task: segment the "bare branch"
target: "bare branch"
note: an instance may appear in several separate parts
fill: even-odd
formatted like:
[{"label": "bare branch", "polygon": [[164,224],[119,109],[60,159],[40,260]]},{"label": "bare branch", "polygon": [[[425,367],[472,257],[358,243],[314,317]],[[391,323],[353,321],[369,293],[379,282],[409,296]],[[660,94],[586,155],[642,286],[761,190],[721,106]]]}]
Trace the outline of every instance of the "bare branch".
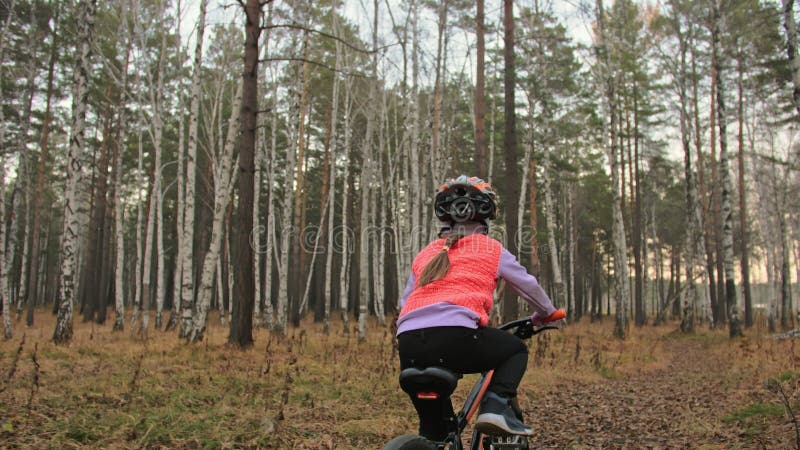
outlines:
[{"label": "bare branch", "polygon": [[333,72],[341,73],[346,75],[364,78],[371,78],[371,76],[358,72],[354,72],[338,69],[335,68],[323,63],[309,59],[301,57],[271,57],[267,58],[261,59],[260,58],[259,63],[265,62],[280,61],[287,61],[306,62],[323,68],[329,70]]},{"label": "bare branch", "polygon": [[339,37],[323,31],[309,28],[299,24],[293,23],[287,24],[275,24],[263,26],[262,30],[278,28],[289,28],[318,34],[328,38],[333,39],[356,51],[366,54],[372,54],[382,50],[399,44],[399,42],[375,48],[370,50],[361,48]]}]

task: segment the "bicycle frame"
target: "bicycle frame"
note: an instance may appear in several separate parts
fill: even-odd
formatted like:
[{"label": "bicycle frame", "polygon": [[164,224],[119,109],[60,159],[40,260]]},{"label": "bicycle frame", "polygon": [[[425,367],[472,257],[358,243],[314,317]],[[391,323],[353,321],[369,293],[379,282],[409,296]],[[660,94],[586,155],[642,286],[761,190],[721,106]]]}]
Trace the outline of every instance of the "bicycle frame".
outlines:
[{"label": "bicycle frame", "polygon": [[[463,445],[461,441],[461,435],[467,427],[471,418],[475,415],[493,377],[494,369],[482,374],[471,389],[462,407],[455,417],[457,429],[449,434],[443,442],[436,443],[438,449],[449,445],[452,450],[463,450]],[[545,326],[535,327],[532,323],[530,318],[524,318],[501,325],[498,329],[505,330],[515,330],[513,334],[523,340],[527,339],[546,330],[559,328],[554,326]],[[476,430],[473,434],[470,450],[481,450],[484,436]]]}]

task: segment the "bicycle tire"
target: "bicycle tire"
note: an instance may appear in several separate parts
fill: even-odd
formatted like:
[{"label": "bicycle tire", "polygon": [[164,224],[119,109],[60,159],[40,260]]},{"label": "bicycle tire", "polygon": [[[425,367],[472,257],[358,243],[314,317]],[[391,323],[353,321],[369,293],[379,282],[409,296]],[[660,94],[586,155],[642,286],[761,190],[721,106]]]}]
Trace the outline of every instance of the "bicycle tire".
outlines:
[{"label": "bicycle tire", "polygon": [[412,434],[407,434],[405,435],[397,436],[386,444],[381,450],[436,450],[437,446],[427,439],[421,436]]}]

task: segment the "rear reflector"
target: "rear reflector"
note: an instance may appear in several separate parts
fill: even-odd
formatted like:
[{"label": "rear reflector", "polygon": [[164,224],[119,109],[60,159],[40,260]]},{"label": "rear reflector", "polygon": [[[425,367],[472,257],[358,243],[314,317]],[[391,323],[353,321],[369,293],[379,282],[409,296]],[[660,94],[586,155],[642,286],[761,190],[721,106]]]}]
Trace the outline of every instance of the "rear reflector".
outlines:
[{"label": "rear reflector", "polygon": [[434,400],[439,398],[439,397],[438,393],[434,392],[421,392],[417,393],[417,399],[428,400]]}]

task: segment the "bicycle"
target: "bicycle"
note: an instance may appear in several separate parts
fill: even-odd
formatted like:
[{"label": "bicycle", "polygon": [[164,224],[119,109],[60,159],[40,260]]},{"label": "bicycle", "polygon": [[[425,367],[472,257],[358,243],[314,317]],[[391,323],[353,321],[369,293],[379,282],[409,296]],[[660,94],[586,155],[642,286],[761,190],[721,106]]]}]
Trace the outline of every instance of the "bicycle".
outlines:
[{"label": "bicycle", "polygon": [[[418,434],[406,434],[395,437],[384,446],[382,450],[464,450],[461,437],[471,418],[475,415],[491,381],[494,370],[482,373],[470,391],[460,411],[455,414],[450,398],[462,375],[445,368],[436,366],[406,368],[401,371],[399,378],[401,388],[407,393],[421,400],[442,402],[442,420],[446,423],[449,430],[448,436],[441,442],[433,442]],[[529,449],[527,437],[518,435],[504,436],[485,435],[477,430],[473,430],[470,449],[475,450],[515,449],[522,450]],[[502,325],[498,329],[511,331],[514,335],[523,340],[545,331],[559,328],[552,325],[535,326],[528,316]],[[559,309],[560,313],[551,323],[564,318],[564,311]],[[522,411],[515,407],[515,412],[522,421]]]}]

